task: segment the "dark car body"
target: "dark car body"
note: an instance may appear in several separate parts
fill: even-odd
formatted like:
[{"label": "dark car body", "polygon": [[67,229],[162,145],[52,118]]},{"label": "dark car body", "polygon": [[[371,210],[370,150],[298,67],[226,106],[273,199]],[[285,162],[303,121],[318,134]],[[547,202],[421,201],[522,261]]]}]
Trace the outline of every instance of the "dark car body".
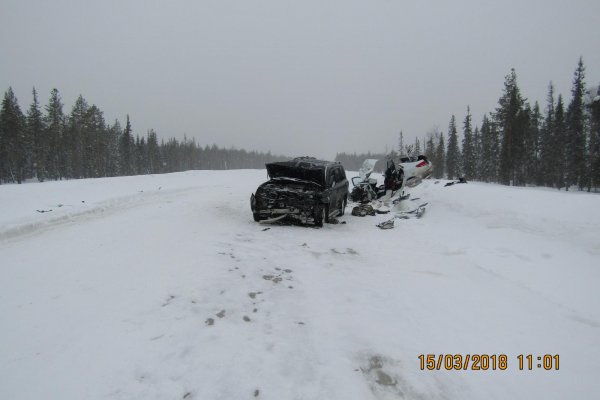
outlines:
[{"label": "dark car body", "polygon": [[343,215],[347,201],[349,184],[343,167],[340,163],[320,160],[309,157],[301,157],[288,161],[278,162],[266,164],[269,180],[258,187],[255,193],[251,197],[251,207],[254,219],[258,221],[288,216],[299,220],[305,223],[312,222],[317,226],[321,226],[337,215]]}]

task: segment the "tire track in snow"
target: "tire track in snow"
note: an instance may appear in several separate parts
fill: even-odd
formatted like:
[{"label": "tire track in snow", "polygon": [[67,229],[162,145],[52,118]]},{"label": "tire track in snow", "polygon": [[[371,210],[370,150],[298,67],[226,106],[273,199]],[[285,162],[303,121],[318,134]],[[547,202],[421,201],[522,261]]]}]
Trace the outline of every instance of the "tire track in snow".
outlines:
[{"label": "tire track in snow", "polygon": [[64,213],[57,216],[48,217],[41,220],[24,223],[0,231],[0,241],[9,241],[45,232],[61,227],[84,222],[126,211],[135,207],[142,207],[154,204],[158,201],[165,201],[172,197],[178,197],[185,194],[205,188],[192,187],[179,189],[139,193],[132,195],[115,198],[98,203],[87,209]]}]

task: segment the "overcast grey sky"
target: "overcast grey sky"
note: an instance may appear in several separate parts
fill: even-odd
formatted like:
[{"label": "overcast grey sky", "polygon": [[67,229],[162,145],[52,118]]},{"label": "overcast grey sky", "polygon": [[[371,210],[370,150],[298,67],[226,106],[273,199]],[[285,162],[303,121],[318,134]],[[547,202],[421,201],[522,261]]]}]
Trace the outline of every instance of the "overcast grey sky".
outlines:
[{"label": "overcast grey sky", "polygon": [[495,1],[301,0],[98,1],[0,0],[0,91],[12,86],[24,110],[30,105],[32,86],[37,88],[42,104],[46,104],[52,87],[60,91],[68,113],[79,93],[102,109],[108,122],[130,115],[135,133],[143,135],[153,127],[160,137],[196,137],[198,143],[259,150],[289,155],[312,155],[332,159],[336,152],[382,151],[396,145],[400,129],[408,140],[423,136],[436,126],[445,132],[452,113],[461,125],[468,104],[478,125],[484,112],[493,110],[502,91],[505,76],[514,66],[524,96],[544,106],[548,83],[553,80],[557,92],[570,99],[571,80],[579,57],[583,55],[588,86],[600,84],[600,0]]}]

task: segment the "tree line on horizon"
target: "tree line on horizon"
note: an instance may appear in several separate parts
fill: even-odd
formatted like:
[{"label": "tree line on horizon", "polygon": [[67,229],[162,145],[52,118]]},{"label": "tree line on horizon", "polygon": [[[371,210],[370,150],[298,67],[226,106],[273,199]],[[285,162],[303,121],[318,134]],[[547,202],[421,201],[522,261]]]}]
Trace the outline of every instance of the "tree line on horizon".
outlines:
[{"label": "tree line on horizon", "polygon": [[[462,140],[460,140],[455,115],[451,117],[447,134],[438,131],[430,132],[422,142],[417,137],[414,144],[403,144],[403,132],[399,133],[398,152],[356,154],[338,153],[335,158],[349,170],[358,170],[365,158],[383,159],[405,155],[425,154],[434,164],[434,178],[458,178],[520,186],[533,185],[568,189],[573,186],[580,190],[600,188],[600,86],[595,89],[585,89],[585,69],[581,57],[574,74],[570,100],[567,105],[561,94],[556,97],[552,81],[549,85],[545,108],[542,112],[537,101],[532,106],[521,93],[514,68],[505,78],[504,88],[496,109],[484,115],[480,126],[474,126],[469,106],[462,125]],[[112,124],[106,124],[102,111],[95,105],[90,105],[80,94],[68,116],[63,111],[63,104],[57,89],[52,89],[49,101],[42,111],[35,88],[32,102],[25,115],[22,111],[13,90],[9,88],[5,93],[0,110],[0,183],[21,182],[31,179],[52,180],[164,173],[195,169],[219,169],[264,168],[265,163],[288,159],[270,153],[202,146],[186,137],[181,141],[174,138],[158,141],[156,132],[150,129],[145,136],[134,135],[128,115],[123,129],[118,119]],[[377,169],[385,168],[382,160]]]},{"label": "tree line on horizon", "polygon": [[424,141],[424,148],[421,153],[421,141],[417,138],[414,144],[404,144],[402,131],[399,136],[398,152],[393,151],[389,154],[355,154],[338,153],[335,158],[349,168],[357,170],[365,158],[380,158],[424,154],[434,165],[434,178],[455,179],[461,177],[472,180],[519,186],[536,185],[568,190],[573,187],[579,190],[600,189],[600,87],[585,90],[585,67],[580,57],[573,79],[570,99],[567,105],[561,94],[556,95],[551,81],[549,85],[545,108],[542,112],[537,101],[532,105],[522,95],[517,83],[517,75],[513,68],[505,78],[504,88],[495,110],[485,114],[480,126],[474,126],[469,106],[462,124],[462,140],[459,140],[456,117],[452,114],[446,136],[441,132],[430,132]]},{"label": "tree line on horizon", "polygon": [[264,168],[265,163],[282,160],[287,158],[266,153],[233,148],[227,149],[216,146],[201,146],[193,139],[178,140],[174,138],[159,141],[156,132],[150,129],[145,136],[134,135],[128,114],[124,129],[118,120],[111,124],[107,124],[101,110],[95,105],[90,105],[80,94],[69,115],[64,113],[62,101],[58,89],[52,89],[47,105],[42,110],[35,87],[32,92],[33,100],[26,113],[22,111],[11,87],[5,92],[0,111],[0,183],[20,183],[34,178],[38,181],[167,173],[195,169],[207,169],[216,170],[250,168]]}]

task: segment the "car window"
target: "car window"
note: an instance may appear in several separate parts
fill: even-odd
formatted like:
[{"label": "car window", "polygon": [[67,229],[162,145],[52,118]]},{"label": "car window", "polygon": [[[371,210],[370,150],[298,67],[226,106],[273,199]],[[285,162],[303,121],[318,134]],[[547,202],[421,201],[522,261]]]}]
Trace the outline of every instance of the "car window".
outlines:
[{"label": "car window", "polygon": [[335,182],[336,184],[341,182],[343,180],[343,176],[340,167],[336,167],[335,170]]},{"label": "car window", "polygon": [[340,166],[334,166],[336,167],[331,167],[328,171],[327,183],[328,187],[332,187],[338,184],[344,180],[345,179],[346,179],[345,173],[342,167]]},{"label": "car window", "polygon": [[338,182],[339,181],[338,176],[338,170],[335,166],[334,168],[331,168],[331,173],[329,183],[330,186],[335,186]]},{"label": "car window", "polygon": [[337,181],[338,183],[343,181],[345,178],[345,174],[343,169],[341,166],[337,168],[337,173],[338,177]]}]

